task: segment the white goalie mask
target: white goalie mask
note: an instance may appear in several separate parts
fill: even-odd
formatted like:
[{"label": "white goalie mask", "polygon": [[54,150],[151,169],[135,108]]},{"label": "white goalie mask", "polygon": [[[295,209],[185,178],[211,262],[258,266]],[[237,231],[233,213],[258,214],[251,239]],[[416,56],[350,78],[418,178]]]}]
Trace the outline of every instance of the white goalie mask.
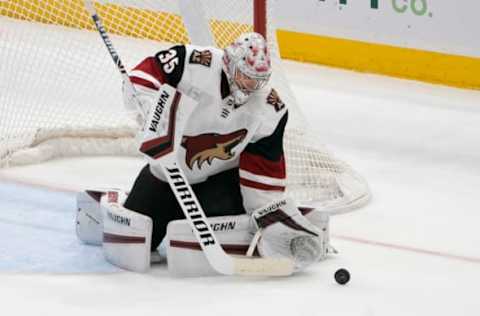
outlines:
[{"label": "white goalie mask", "polygon": [[230,85],[231,92],[236,105],[241,105],[247,102],[252,93],[266,85],[271,75],[271,62],[269,50],[266,41],[262,35],[258,33],[244,33],[234,42],[225,49],[224,62]]}]

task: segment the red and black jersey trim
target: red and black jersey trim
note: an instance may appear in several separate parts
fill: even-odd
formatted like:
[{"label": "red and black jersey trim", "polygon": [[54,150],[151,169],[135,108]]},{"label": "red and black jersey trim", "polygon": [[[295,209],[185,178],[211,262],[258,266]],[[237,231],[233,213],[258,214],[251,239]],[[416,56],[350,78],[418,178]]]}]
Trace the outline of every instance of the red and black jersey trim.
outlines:
[{"label": "red and black jersey trim", "polygon": [[288,119],[288,110],[282,117],[273,133],[269,136],[263,138],[254,143],[250,143],[245,149],[244,152],[255,155],[261,156],[268,160],[275,161],[280,160],[283,155],[283,138],[285,129]]},{"label": "red and black jersey trim", "polygon": [[158,90],[158,89],[153,82],[146,80],[145,79],[133,76],[130,76],[130,81],[134,84],[141,85],[141,86],[156,90]]},{"label": "red and black jersey trim", "polygon": [[[271,161],[266,159],[261,156],[254,155],[247,153],[242,153],[240,160],[240,170],[244,170],[256,175],[279,179],[286,179],[286,174],[285,161],[282,155],[278,161]],[[260,181],[256,181],[240,176],[240,184],[243,186],[265,191],[276,191],[285,192],[285,186],[283,185],[264,183]]]},{"label": "red and black jersey trim", "polygon": [[252,154],[243,152],[240,158],[240,169],[247,171],[256,175],[272,177],[273,178],[282,179],[286,178],[286,172],[284,156],[280,156],[277,161],[273,161],[266,159],[262,156]]},{"label": "red and black jersey trim", "polygon": [[175,126],[178,107],[181,97],[181,93],[177,91],[175,94],[170,111],[168,131],[167,135],[162,137],[156,138],[143,143],[140,148],[141,152],[155,159],[157,159],[173,151],[174,147]]},{"label": "red and black jersey trim", "polygon": [[267,191],[277,191],[284,192],[285,190],[285,186],[279,186],[262,183],[250,180],[244,178],[240,178],[240,184],[244,186],[260,190]]},{"label": "red and black jersey trim", "polygon": [[[132,70],[140,71],[148,74],[155,78],[160,84],[166,83],[166,79],[164,74],[159,64],[155,57],[149,57],[145,59]],[[131,75],[130,78],[133,84],[137,84],[153,89],[157,89],[154,84],[154,83],[145,79],[134,76],[136,75]]]},{"label": "red and black jersey trim", "polygon": [[[288,118],[288,113],[285,113],[279,122],[275,130],[271,135],[261,139],[254,143],[250,143],[242,153],[240,157],[240,169],[244,170],[256,175],[279,179],[286,179],[286,171],[283,147],[283,137],[285,128]],[[284,191],[286,187],[253,181],[251,179],[240,178],[241,185],[257,189],[271,191]]]},{"label": "red and black jersey trim", "polygon": [[[155,78],[160,84],[166,83],[176,88],[181,80],[182,78],[185,66],[186,47],[183,45],[177,45],[165,50],[159,51],[155,56],[146,58],[140,63],[134,69],[148,74]],[[130,78],[132,82],[152,89],[157,89],[155,84],[143,78],[137,77],[131,74]],[[164,70],[166,69],[170,70],[167,72]]]},{"label": "red and black jersey trim", "polygon": [[[183,45],[177,45],[165,50],[159,51],[155,56],[155,60],[158,65],[158,68],[164,73],[165,82],[172,86],[176,88],[181,80],[184,72],[186,60],[186,47]],[[164,71],[169,68],[168,72]]]}]

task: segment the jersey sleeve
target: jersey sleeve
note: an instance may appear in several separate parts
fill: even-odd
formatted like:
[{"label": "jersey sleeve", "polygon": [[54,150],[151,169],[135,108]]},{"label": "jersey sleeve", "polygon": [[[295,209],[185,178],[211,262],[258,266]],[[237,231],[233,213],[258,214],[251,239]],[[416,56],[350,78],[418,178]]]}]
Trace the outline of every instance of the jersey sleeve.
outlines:
[{"label": "jersey sleeve", "polygon": [[250,143],[241,154],[239,168],[241,190],[245,209],[248,213],[273,201],[274,200],[281,199],[284,195],[286,183],[286,169],[283,146],[283,137],[288,118],[288,112],[284,110],[278,115],[274,116],[274,123],[270,122],[268,127],[260,129],[260,138]]},{"label": "jersey sleeve", "polygon": [[165,50],[160,51],[154,56],[149,57],[145,59],[132,70],[130,74],[130,79],[135,86],[139,91],[158,90],[162,84],[166,83],[176,88],[181,80],[184,72],[185,65],[186,47],[183,45],[177,45]]},{"label": "jersey sleeve", "polygon": [[[156,102],[157,96],[157,92],[162,84],[166,83],[176,88],[182,79],[184,71],[185,63],[186,47],[182,45],[178,45],[165,50],[158,52],[155,56],[147,57],[132,70],[129,75],[130,79],[135,89],[131,89],[129,85],[124,82],[123,87],[123,98],[125,107],[128,115],[132,117],[139,125],[143,125],[143,118],[149,111]],[[140,117],[138,105],[140,106],[142,114]]]}]

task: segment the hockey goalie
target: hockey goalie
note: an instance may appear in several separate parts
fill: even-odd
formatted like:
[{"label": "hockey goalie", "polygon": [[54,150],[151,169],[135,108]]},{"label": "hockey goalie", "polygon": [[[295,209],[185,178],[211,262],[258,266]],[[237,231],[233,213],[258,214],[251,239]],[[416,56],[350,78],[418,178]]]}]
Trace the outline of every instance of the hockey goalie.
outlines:
[{"label": "hockey goalie", "polygon": [[271,67],[270,56],[265,39],[258,33],[242,34],[234,43],[224,49],[186,45],[177,45],[146,58],[129,73],[131,85],[124,84],[123,92],[126,109],[142,126],[138,139],[139,149],[148,161],[137,177],[128,194],[119,190],[87,191],[79,194],[76,232],[81,241],[103,246],[108,261],[125,269],[145,272],[158,255],[159,244],[165,245],[169,271],[176,275],[191,276],[215,273],[204,256],[178,201],[180,192],[173,192],[160,162],[165,154],[172,152],[209,220],[210,225],[223,248],[229,254],[270,258],[288,258],[294,261],[294,271],[300,271],[313,263],[325,258],[329,250],[328,214],[312,209],[301,209],[285,194],[286,168],[283,149],[283,137],[288,118],[288,105],[282,102],[278,92],[270,85]]}]

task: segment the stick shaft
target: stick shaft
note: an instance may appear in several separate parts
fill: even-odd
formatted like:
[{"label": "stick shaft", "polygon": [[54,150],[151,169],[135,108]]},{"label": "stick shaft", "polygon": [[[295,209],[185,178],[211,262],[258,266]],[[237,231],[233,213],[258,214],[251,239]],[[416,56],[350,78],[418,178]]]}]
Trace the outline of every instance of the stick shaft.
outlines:
[{"label": "stick shaft", "polygon": [[140,102],[136,96],[136,91],[134,86],[130,79],[130,78],[123,63],[112,42],[104,26],[102,21],[97,12],[94,6],[93,1],[89,0],[85,0],[85,6],[91,17],[94,23],[96,28],[100,35],[114,63],[122,76],[123,82],[127,87],[133,94],[133,99],[138,112],[144,119],[145,115],[142,106]]}]

